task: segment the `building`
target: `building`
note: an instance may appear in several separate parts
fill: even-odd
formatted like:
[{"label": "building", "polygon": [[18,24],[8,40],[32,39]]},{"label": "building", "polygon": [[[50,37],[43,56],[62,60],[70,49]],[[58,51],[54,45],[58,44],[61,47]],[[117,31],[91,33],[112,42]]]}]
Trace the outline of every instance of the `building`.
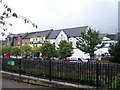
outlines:
[{"label": "building", "polygon": [[43,44],[45,40],[47,40],[48,37],[51,32],[52,31],[54,30],[47,30],[45,31],[40,31],[28,33],[23,39],[22,37],[22,46],[24,46],[26,44],[32,47],[32,48],[36,48],[42,46],[42,44]]},{"label": "building", "polygon": [[54,30],[56,31],[52,31],[49,36],[48,35],[47,41],[49,41],[57,47],[58,47],[59,44],[61,40],[68,40],[67,36],[64,31],[60,30]]},{"label": "building", "polygon": [[118,32],[115,37],[115,39],[116,41],[120,41],[120,32]]},{"label": "building", "polygon": [[71,43],[74,48],[76,48],[76,44],[77,40],[76,38],[79,37],[81,32],[86,30],[90,27],[86,26],[82,26],[84,27],[79,27],[71,28],[61,29],[52,31],[48,37],[48,39],[51,43],[56,44],[54,45],[58,47],[59,44],[61,40],[66,40]]},{"label": "building", "polygon": [[76,38],[80,36],[80,33],[85,31],[88,30],[89,27],[87,26],[82,26],[84,27],[79,27],[71,28],[63,29],[63,30],[66,34],[68,38],[68,41],[72,44],[73,48],[76,48],[76,44],[77,40]]},{"label": "building", "polygon": [[4,40],[0,40],[0,46],[4,46],[6,43],[6,41]]},{"label": "building", "polygon": [[66,40],[71,43],[74,49],[73,48],[73,53],[71,57],[69,58],[75,58],[75,57],[79,58],[77,57],[81,58],[85,57],[86,59],[90,57],[89,56],[88,54],[83,54],[85,53],[76,48],[76,45],[77,39],[75,38],[79,37],[81,32],[85,31],[90,27],[86,26],[82,26],[84,27],[79,27],[71,28],[61,29],[52,31],[48,37],[48,39],[47,40],[54,44],[55,44],[55,45],[57,48],[61,40]]},{"label": "building", "polygon": [[108,46],[115,44],[117,42],[116,37],[117,34],[107,34],[104,38],[103,36],[102,43],[104,43],[106,45],[103,47],[108,48],[110,47]]},{"label": "building", "polygon": [[42,44],[45,40],[49,41],[54,44],[55,44],[55,45],[57,48],[61,40],[66,40],[70,42],[75,49],[76,47],[76,37],[79,37],[81,32],[87,30],[88,28],[88,26],[84,26],[82,27],[68,28],[64,29],[54,30],[50,30],[40,31],[27,33],[15,34],[8,35],[6,39],[6,45],[19,46],[24,46],[26,44],[32,47],[33,48],[37,47],[42,46]]},{"label": "building", "polygon": [[[51,30],[39,31],[27,33],[15,34],[8,35],[8,37],[6,39],[6,45],[19,46],[17,47],[22,46],[26,45],[24,44],[31,46],[33,48],[39,47],[43,45],[42,44],[45,42],[43,41],[49,41],[57,47],[58,47],[59,44],[61,40],[66,40],[71,43],[74,49],[73,52],[74,52],[72,56],[76,56],[83,55],[79,57],[81,57],[84,56],[85,58],[85,56],[88,57],[88,54],[85,55],[84,52],[83,52],[76,48],[76,44],[77,40],[76,38],[80,36],[80,33],[85,31],[88,30],[89,26],[83,26],[81,27],[68,28],[56,30],[51,29],[53,30]],[[100,37],[103,43],[105,43],[104,49],[105,48],[109,49],[107,48],[112,44],[116,43],[120,35],[119,33],[115,34],[101,33],[100,33],[99,37]],[[108,52],[108,50],[105,51]]]},{"label": "building", "polygon": [[21,33],[17,34],[11,34],[7,36],[6,41],[6,45],[9,46],[9,45],[12,46],[18,47],[22,46],[22,38],[23,38],[28,34],[26,33]]}]

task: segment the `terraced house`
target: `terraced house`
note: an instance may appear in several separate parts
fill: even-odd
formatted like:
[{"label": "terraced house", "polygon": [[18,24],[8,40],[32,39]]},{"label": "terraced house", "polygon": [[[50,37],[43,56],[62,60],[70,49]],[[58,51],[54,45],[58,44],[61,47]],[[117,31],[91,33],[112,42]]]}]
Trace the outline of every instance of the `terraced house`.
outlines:
[{"label": "terraced house", "polygon": [[[42,44],[45,40],[49,41],[54,44],[56,45],[54,46],[58,46],[59,42],[62,40],[66,40],[70,42],[73,46],[75,49],[76,47],[76,40],[77,42],[76,38],[81,35],[79,34],[83,31],[87,30],[90,27],[86,26],[84,26],[82,27],[68,28],[56,30],[49,30],[39,31],[27,33],[13,34],[7,36],[6,41],[6,45],[19,46],[24,46],[26,44],[32,47],[32,48],[41,46]],[[117,34],[113,34],[101,33],[100,36],[101,40],[102,39],[106,37],[110,39],[108,40],[117,40]]]},{"label": "terraced house", "polygon": [[37,47],[42,46],[42,44],[45,40],[49,41],[54,44],[56,45],[54,46],[58,46],[58,44],[59,44],[61,40],[66,40],[70,42],[73,46],[74,47],[76,47],[76,37],[78,37],[80,35],[81,31],[84,31],[88,29],[88,26],[86,26],[82,27],[68,28],[67,29],[51,30],[40,31],[27,33],[17,34],[12,34],[7,36],[6,41],[6,45],[19,46],[24,46],[26,44],[32,47],[33,48]]},{"label": "terraced house", "polygon": [[20,33],[18,34],[12,34],[7,36],[6,41],[6,45],[9,46],[9,45],[12,46],[16,46],[17,47],[22,46],[23,40],[22,42],[23,38],[29,33]]},{"label": "terraced house", "polygon": [[33,48],[41,46],[44,41],[48,38],[48,36],[52,30],[48,30],[44,31],[40,31],[27,33],[17,34],[12,34],[7,36],[6,41],[6,45],[9,46],[9,45],[18,47],[19,46],[23,46],[27,44],[28,45],[32,47]]},{"label": "terraced house", "polygon": [[36,48],[42,46],[42,44],[43,44],[45,40],[47,40],[48,37],[51,32],[52,31],[54,30],[46,30],[44,31],[32,32],[27,34],[23,39],[22,42],[23,42],[22,46],[24,46],[26,44],[32,47],[32,48]]},{"label": "terraced house", "polygon": [[[58,47],[59,44],[61,40],[66,40],[71,43],[74,49],[73,52],[74,52],[73,55],[80,55],[80,53],[83,53],[81,51],[76,48],[76,45],[77,39],[75,38],[79,37],[81,32],[85,31],[90,27],[88,26],[84,26],[82,27],[66,28],[65,29],[53,30],[54,29],[50,30],[39,31],[27,33],[17,34],[8,35],[8,37],[6,39],[6,45],[10,45],[19,47],[20,46],[24,46],[26,44],[32,47],[33,48],[39,47],[43,45],[42,44],[45,42],[43,41],[49,41],[57,47]],[[115,42],[116,42],[119,37],[119,34],[114,34],[100,33],[99,37],[100,37],[102,41],[106,44],[105,47],[106,48],[108,48],[109,45]]]}]

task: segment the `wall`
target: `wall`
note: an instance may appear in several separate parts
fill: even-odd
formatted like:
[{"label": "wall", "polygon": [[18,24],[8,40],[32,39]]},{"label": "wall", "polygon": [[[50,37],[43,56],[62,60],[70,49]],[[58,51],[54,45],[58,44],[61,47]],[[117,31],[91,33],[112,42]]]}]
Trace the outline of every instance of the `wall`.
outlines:
[{"label": "wall", "polygon": [[24,44],[30,45],[30,39],[22,39],[22,46],[26,45]]},{"label": "wall", "polygon": [[69,42],[72,44],[73,48],[76,48],[76,42],[77,42],[76,38],[72,37],[70,39],[69,37]]},{"label": "wall", "polygon": [[7,36],[6,41],[6,45],[9,46],[9,38]]},{"label": "wall", "polygon": [[18,38],[14,38],[14,46],[18,46]]},{"label": "wall", "polygon": [[56,39],[48,39],[46,40],[53,44],[55,44]]},{"label": "wall", "polygon": [[22,37],[20,35],[18,38],[18,43],[17,44],[18,46],[22,46]]},{"label": "wall", "polygon": [[57,37],[55,41],[55,45],[57,48],[61,40],[68,40],[67,36],[62,30]]},{"label": "wall", "polygon": [[42,45],[46,39],[47,38],[43,36],[43,37],[30,38],[30,46],[33,48],[39,47],[42,46]]}]

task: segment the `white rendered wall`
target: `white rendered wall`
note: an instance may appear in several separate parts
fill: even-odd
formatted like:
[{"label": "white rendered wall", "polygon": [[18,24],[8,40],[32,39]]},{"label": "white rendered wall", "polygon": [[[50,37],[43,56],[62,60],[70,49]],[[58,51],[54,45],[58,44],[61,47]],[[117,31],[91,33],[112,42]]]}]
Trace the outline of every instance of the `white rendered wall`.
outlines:
[{"label": "white rendered wall", "polygon": [[61,40],[67,40],[67,36],[62,30],[57,37],[55,41],[55,45],[57,48]]},{"label": "white rendered wall", "polygon": [[69,42],[71,42],[74,49],[75,47],[76,49],[76,42],[77,42],[76,38],[72,37],[70,39],[69,37]]}]

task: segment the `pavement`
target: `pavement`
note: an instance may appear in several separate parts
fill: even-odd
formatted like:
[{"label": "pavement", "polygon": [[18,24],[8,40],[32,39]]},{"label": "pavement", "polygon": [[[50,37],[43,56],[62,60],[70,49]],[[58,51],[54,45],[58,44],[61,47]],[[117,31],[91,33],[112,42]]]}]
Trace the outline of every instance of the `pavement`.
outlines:
[{"label": "pavement", "polygon": [[47,87],[40,86],[36,85],[33,85],[25,83],[12,80],[4,78],[2,78],[2,88],[49,88]]}]

